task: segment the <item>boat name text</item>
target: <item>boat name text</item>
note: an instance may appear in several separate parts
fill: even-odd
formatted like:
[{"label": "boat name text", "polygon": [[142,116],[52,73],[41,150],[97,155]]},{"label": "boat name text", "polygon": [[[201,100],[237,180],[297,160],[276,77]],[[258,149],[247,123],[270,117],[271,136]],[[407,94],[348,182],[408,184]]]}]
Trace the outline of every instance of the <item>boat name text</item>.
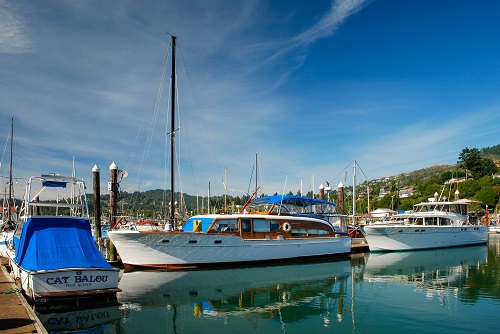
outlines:
[{"label": "boat name text", "polygon": [[[46,283],[50,285],[63,284],[77,284],[86,283],[94,283],[107,282],[109,276],[105,275],[76,275],[78,276],[74,276],[74,280],[70,279],[72,278],[71,276],[53,277],[46,279]],[[90,285],[92,284],[88,284],[86,285]]]}]

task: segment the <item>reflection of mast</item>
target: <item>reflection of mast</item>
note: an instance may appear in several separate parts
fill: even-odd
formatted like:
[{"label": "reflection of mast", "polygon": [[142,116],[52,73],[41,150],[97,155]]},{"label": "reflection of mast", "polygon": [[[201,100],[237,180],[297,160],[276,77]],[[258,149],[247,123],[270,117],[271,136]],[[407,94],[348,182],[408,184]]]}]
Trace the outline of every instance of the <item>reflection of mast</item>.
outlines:
[{"label": "reflection of mast", "polygon": [[355,328],[355,278],[354,267],[352,263],[351,265],[351,314],[352,328],[352,332],[354,333],[356,332]]}]

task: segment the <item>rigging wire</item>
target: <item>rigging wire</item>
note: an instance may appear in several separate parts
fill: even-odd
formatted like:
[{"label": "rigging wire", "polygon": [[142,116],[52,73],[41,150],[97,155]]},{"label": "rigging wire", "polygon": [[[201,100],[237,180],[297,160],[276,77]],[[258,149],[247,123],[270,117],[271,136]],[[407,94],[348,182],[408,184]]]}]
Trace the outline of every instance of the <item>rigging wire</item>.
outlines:
[{"label": "rigging wire", "polygon": [[210,136],[210,132],[208,130],[207,124],[202,112],[201,111],[201,107],[199,102],[191,79],[186,66],[183,55],[181,50],[179,50],[179,53],[181,57],[181,62],[183,66],[187,79],[189,83],[194,96],[194,100],[196,104],[199,115],[203,123],[204,127],[206,131],[207,137],[211,147],[213,155],[218,167],[221,178],[223,181],[223,176],[222,169],[217,157],[213,142]]}]

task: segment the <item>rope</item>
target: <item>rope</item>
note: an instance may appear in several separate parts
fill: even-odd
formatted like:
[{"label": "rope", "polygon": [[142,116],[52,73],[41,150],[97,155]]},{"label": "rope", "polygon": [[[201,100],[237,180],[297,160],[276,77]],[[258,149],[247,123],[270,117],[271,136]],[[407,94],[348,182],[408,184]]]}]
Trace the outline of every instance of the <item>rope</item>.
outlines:
[{"label": "rope", "polygon": [[2,292],[0,292],[0,294],[8,294],[13,293],[20,292],[20,289],[16,287],[17,288],[13,288]]}]

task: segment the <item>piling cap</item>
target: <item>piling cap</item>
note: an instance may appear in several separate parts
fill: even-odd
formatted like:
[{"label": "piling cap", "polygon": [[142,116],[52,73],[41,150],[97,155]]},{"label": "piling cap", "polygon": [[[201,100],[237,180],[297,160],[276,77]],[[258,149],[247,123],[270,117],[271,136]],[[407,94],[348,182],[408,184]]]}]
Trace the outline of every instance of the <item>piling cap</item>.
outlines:
[{"label": "piling cap", "polygon": [[324,185],[322,184],[320,184],[319,188],[320,190],[324,189]]},{"label": "piling cap", "polygon": [[111,170],[117,170],[118,168],[114,161],[113,161],[109,168]]},{"label": "piling cap", "polygon": [[95,164],[93,168],[92,167],[92,172],[97,173],[95,172],[100,172],[100,171],[99,167]]},{"label": "piling cap", "polygon": [[343,188],[344,186],[341,181],[338,186],[338,188]]}]

